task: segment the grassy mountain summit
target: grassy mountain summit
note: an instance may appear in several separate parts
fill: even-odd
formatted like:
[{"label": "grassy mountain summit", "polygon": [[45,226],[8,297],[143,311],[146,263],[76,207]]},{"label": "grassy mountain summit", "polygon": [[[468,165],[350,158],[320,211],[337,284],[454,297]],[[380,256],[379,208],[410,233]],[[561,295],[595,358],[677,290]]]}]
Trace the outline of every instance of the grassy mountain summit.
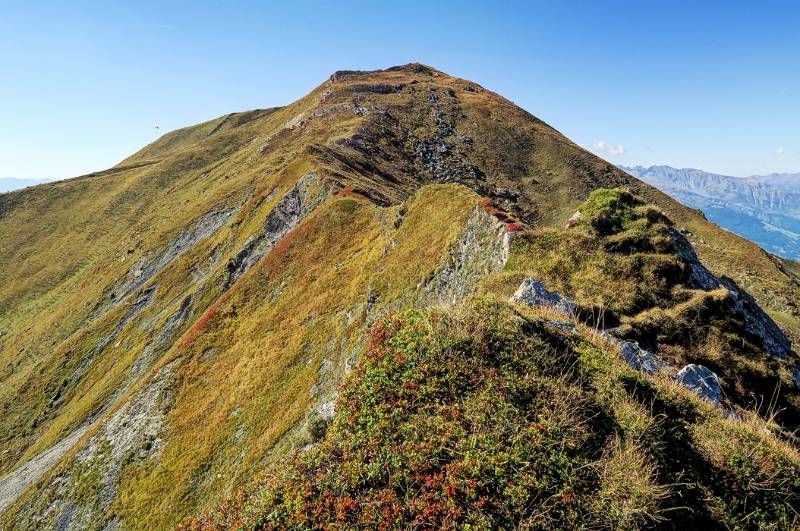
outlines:
[{"label": "grassy mountain summit", "polygon": [[[685,494],[696,504],[679,518],[744,526],[769,520],[795,524],[797,454],[784,430],[797,426],[796,354],[788,344],[800,337],[800,277],[796,265],[771,255],[584,150],[496,93],[423,65],[413,64],[374,72],[337,72],[308,95],[286,107],[236,113],[167,134],[107,171],[0,195],[0,503],[4,527],[107,528],[165,528],[205,511],[237,491],[223,516],[185,524],[231,525],[241,521],[240,508],[263,525],[380,525],[360,504],[382,501],[398,521],[489,526],[523,522],[534,498],[555,501],[533,526],[560,521],[611,527],[658,524]],[[493,411],[504,411],[491,435],[501,439],[516,428],[542,437],[513,447],[514,464],[487,468],[509,449],[481,441],[478,463],[464,460],[454,476],[490,507],[470,512],[439,497],[443,470],[432,466],[430,492],[406,499],[374,486],[418,492],[425,463],[393,461],[397,443],[434,460],[431,448],[412,437],[425,415],[449,419],[450,434],[436,433],[453,461],[451,438],[467,432],[461,414],[490,424]],[[688,393],[647,415],[641,411],[664,393],[682,393],[668,376],[621,375],[616,341],[635,341],[675,366],[701,363],[720,373],[725,408],[739,408],[736,421]],[[575,300],[578,339],[547,329],[538,310],[509,308],[508,297],[529,276]],[[308,496],[296,475],[330,474],[311,483],[320,520],[296,521],[292,496]],[[633,455],[642,494],[623,492],[613,478]],[[732,492],[721,492],[700,464],[711,462],[729,483]],[[538,460],[552,472],[532,479],[513,475]],[[591,415],[610,403],[617,427],[610,427]],[[573,375],[552,364],[560,355],[581,364]],[[481,491],[493,472],[507,484],[503,491]],[[413,386],[451,369],[454,380],[432,378],[427,395]],[[698,266],[717,281],[716,287],[695,285]],[[724,441],[738,441],[748,457],[723,453]],[[392,469],[409,483],[384,485],[383,471]],[[311,447],[298,466],[283,460],[300,447]],[[582,202],[582,215],[572,229],[560,229]],[[554,427],[572,447],[554,452]],[[598,336],[603,328],[617,328],[618,340]],[[684,241],[700,258],[679,257]],[[753,506],[746,501],[765,492],[774,494]],[[658,424],[659,415],[670,415],[677,427]],[[519,389],[510,396],[492,397],[497,389]],[[591,508],[578,503],[604,491]],[[366,472],[349,467],[357,461],[374,467]],[[607,483],[584,476],[600,469]],[[768,425],[756,413],[777,415]],[[473,344],[462,336],[478,327]],[[580,434],[568,425],[583,418]],[[455,396],[472,399],[462,410]]]}]

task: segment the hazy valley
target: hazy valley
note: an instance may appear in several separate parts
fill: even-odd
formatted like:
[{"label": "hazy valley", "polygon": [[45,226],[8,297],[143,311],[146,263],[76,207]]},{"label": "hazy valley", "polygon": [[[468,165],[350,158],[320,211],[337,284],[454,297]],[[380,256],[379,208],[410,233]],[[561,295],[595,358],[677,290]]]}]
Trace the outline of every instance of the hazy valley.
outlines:
[{"label": "hazy valley", "polygon": [[622,167],[626,171],[663,191],[688,206],[702,210],[711,221],[757,243],[770,252],[796,260],[800,259],[800,174],[776,174],[743,178],[724,176],[693,169],[677,169],[666,166]]}]

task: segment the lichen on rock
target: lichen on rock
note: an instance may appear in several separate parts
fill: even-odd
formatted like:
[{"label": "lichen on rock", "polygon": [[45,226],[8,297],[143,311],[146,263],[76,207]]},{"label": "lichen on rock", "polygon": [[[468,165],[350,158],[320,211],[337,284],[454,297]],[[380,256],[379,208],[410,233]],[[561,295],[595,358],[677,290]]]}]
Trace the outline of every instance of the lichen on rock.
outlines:
[{"label": "lichen on rock", "polygon": [[650,374],[654,374],[664,367],[664,362],[656,355],[640,347],[636,341],[623,341],[620,345],[620,353],[623,359],[632,367],[642,372]]}]

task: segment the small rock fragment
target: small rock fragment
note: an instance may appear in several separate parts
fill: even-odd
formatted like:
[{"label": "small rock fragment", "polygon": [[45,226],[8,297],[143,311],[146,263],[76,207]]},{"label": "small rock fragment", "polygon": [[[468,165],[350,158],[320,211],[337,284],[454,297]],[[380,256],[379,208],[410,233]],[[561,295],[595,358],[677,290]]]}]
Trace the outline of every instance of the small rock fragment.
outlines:
[{"label": "small rock fragment", "polygon": [[552,320],[544,320],[546,324],[554,327],[574,334],[579,333],[576,325],[570,321]]},{"label": "small rock fragment", "polygon": [[565,225],[565,228],[570,228],[575,226],[578,224],[581,217],[581,213],[580,211],[576,211],[567,221]]}]

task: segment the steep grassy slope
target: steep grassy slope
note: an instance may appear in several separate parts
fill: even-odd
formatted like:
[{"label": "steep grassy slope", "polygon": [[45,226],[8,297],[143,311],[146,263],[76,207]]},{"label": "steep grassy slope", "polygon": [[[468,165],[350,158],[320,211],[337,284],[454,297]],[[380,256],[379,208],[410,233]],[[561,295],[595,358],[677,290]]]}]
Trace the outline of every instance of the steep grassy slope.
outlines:
[{"label": "steep grassy slope", "polygon": [[[765,385],[780,389],[782,358],[769,355],[771,336],[747,325],[757,315],[740,311],[735,285],[712,285],[713,277],[688,254],[685,242],[662,212],[622,190],[597,190],[580,207],[580,221],[565,229],[546,228],[516,233],[504,271],[488,274],[479,288],[483,296],[446,311],[410,311],[392,315],[373,326],[365,355],[342,389],[331,429],[320,443],[270,467],[249,486],[236,492],[215,510],[184,522],[184,528],[389,528],[422,527],[635,529],[645,527],[794,529],[800,522],[800,458],[794,436],[755,412],[749,399]],[[678,366],[701,362],[722,377],[721,408],[674,383]],[[541,302],[533,307],[510,295],[525,278],[537,278],[575,299],[571,315]],[[659,368],[645,369],[624,353],[634,339],[652,351],[645,354]],[[796,412],[796,390],[775,397],[781,408]]]},{"label": "steep grassy slope", "polygon": [[800,457],[796,449],[765,433],[759,419],[734,420],[669,380],[647,378],[623,364],[612,347],[589,329],[566,330],[550,315],[482,298],[450,312],[408,312],[388,318],[372,329],[369,350],[341,393],[337,415],[322,443],[268,470],[250,491],[238,492],[213,513],[185,522],[184,529],[391,528],[561,529],[565,528],[636,529],[644,527],[790,529],[797,525],[800,502]]},{"label": "steep grassy slope", "polygon": [[483,276],[502,267],[504,226],[513,218],[534,228],[560,225],[594,188],[624,185],[660,206],[689,236],[711,271],[734,278],[797,338],[800,283],[795,268],[709,223],[696,213],[586,152],[534,117],[480,86],[417,64],[376,72],[339,72],[305,97],[284,108],[239,113],[171,133],[109,170],[0,196],[0,475],[0,506],[6,526],[165,528],[210,506],[268,462],[315,437],[314,427],[330,418],[334,390],[359,357],[367,327],[385,313],[413,306],[455,303],[469,294]]}]

